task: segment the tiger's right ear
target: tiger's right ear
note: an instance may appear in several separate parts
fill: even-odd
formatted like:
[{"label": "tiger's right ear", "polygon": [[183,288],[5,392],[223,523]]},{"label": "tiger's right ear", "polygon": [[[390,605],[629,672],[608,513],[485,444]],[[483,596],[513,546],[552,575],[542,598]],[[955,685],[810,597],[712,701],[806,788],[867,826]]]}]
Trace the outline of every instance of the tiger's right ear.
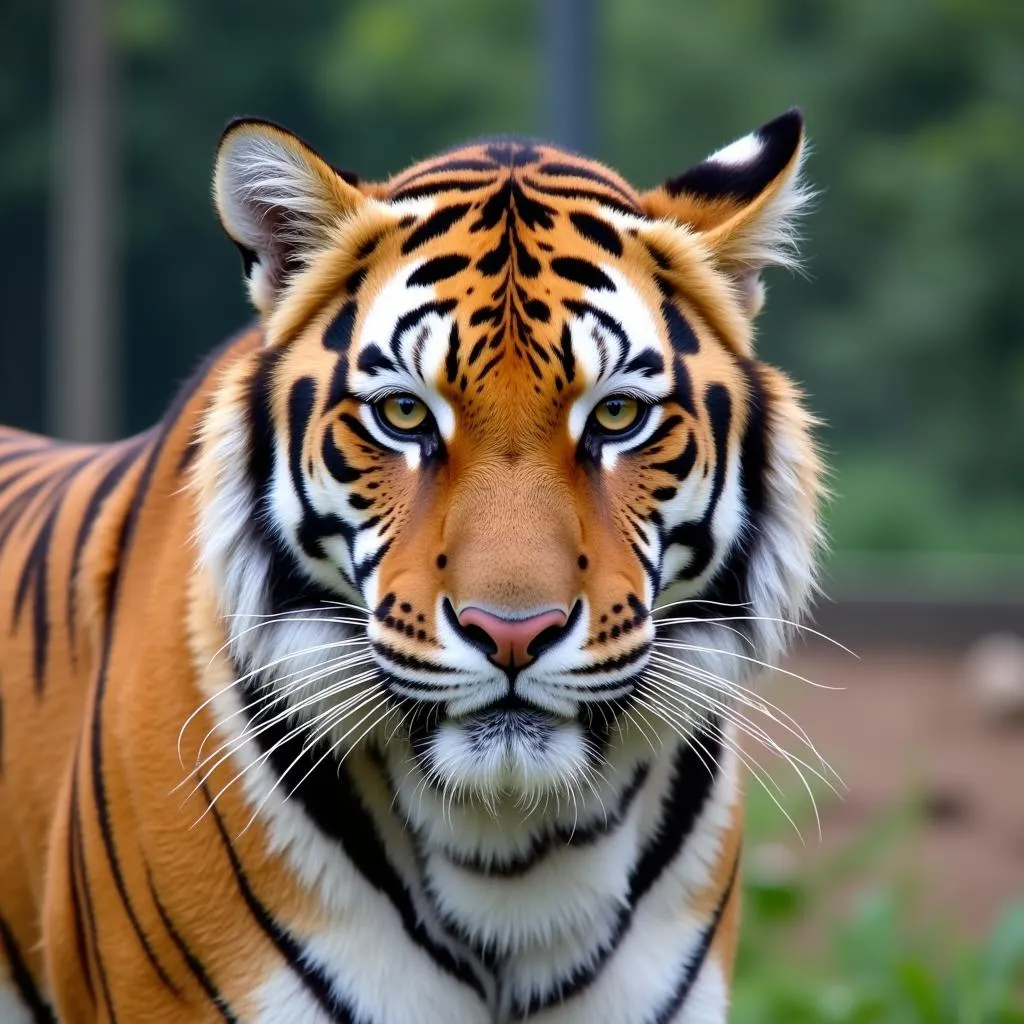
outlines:
[{"label": "tiger's right ear", "polygon": [[355,210],[366,200],[362,193],[294,134],[268,122],[252,119],[233,120],[224,131],[218,148],[213,184],[214,199],[223,228],[242,253],[250,296],[255,307],[264,315],[271,311],[290,274],[301,265],[303,257],[325,241],[330,228]]}]

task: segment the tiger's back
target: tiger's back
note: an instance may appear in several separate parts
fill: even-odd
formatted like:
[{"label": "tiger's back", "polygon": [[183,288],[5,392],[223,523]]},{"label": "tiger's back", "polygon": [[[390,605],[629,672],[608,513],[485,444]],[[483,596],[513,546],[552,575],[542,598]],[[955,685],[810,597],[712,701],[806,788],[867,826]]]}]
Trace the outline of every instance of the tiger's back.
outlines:
[{"label": "tiger's back", "polygon": [[[67,917],[75,949],[49,949],[51,963],[59,971],[72,964],[76,990],[84,979],[78,967],[96,961],[94,916],[103,897],[104,875],[119,889],[119,855],[100,820],[118,818],[117,833],[131,835],[132,814],[123,792],[110,793],[102,756],[116,728],[104,730],[97,716],[97,688],[108,686],[115,634],[120,649],[130,648],[132,635],[145,636],[145,609],[153,605],[152,577],[162,551],[179,558],[189,543],[190,511],[182,490],[193,451],[199,413],[207,398],[216,361],[211,359],[185,388],[161,425],[136,437],[103,446],[70,444],[8,428],[0,428],[0,705],[0,809],[6,838],[0,845],[0,1022],[51,1019],[44,946],[44,906],[49,900],[55,921]],[[164,676],[150,679],[153,688],[178,686],[179,651]],[[231,344],[220,356],[227,358],[258,343],[252,333]],[[115,718],[124,693],[115,673],[114,698],[102,696]],[[158,597],[169,609],[173,603],[173,584]],[[180,562],[171,573],[187,579],[187,566]],[[91,996],[78,1005],[87,1020]],[[138,551],[138,530],[148,533]],[[180,779],[170,781],[166,796]]]}]

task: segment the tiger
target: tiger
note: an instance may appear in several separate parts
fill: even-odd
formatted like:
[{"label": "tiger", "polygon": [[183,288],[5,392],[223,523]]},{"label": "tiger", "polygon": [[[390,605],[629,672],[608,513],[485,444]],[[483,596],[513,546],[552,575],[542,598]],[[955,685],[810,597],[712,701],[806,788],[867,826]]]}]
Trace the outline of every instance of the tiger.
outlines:
[{"label": "tiger", "polygon": [[779,660],[816,587],[824,472],[811,415],[795,382],[754,355],[765,268],[797,266],[797,221],[810,202],[803,115],[793,109],[655,188],[641,192],[607,166],[543,141],[497,136],[444,152],[379,182],[338,169],[290,131],[256,118],[230,122],[218,146],[212,196],[224,231],[240,251],[255,320],[211,353],[153,429],[118,443],[74,444],[7,428],[0,432],[0,1009],[1,1021],[425,1024],[710,1024],[727,1018],[739,924],[744,767],[740,733],[756,673]]}]

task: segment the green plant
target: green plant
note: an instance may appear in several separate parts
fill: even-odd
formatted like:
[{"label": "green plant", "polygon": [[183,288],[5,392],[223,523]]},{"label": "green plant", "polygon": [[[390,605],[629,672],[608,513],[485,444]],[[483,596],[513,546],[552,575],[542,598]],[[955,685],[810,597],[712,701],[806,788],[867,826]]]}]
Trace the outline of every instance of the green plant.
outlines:
[{"label": "green plant", "polygon": [[[959,941],[952,929],[920,923],[915,886],[880,877],[882,856],[917,836],[921,823],[916,802],[911,800],[879,818],[856,843],[826,858],[811,870],[766,870],[757,853],[770,848],[780,824],[766,810],[767,797],[752,794],[748,834],[748,864],[744,884],[744,914],[731,1019],[734,1024],[1024,1024],[1024,902],[1008,906],[986,939],[972,946]],[[859,889],[851,910],[839,919],[831,895],[841,886]]]}]

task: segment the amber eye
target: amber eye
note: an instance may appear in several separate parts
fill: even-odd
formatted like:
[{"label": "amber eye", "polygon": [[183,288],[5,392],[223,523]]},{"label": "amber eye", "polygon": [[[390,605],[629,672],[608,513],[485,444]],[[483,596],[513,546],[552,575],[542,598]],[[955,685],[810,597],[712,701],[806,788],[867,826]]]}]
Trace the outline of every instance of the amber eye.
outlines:
[{"label": "amber eye", "polygon": [[593,412],[594,421],[601,430],[609,434],[620,434],[625,432],[635,425],[640,417],[643,407],[637,400],[626,396],[611,396],[598,405]]},{"label": "amber eye", "polygon": [[380,415],[384,422],[395,431],[402,433],[411,433],[420,430],[428,420],[429,414],[427,407],[424,402],[412,395],[406,394],[401,394],[386,398],[378,403],[377,407]]}]

